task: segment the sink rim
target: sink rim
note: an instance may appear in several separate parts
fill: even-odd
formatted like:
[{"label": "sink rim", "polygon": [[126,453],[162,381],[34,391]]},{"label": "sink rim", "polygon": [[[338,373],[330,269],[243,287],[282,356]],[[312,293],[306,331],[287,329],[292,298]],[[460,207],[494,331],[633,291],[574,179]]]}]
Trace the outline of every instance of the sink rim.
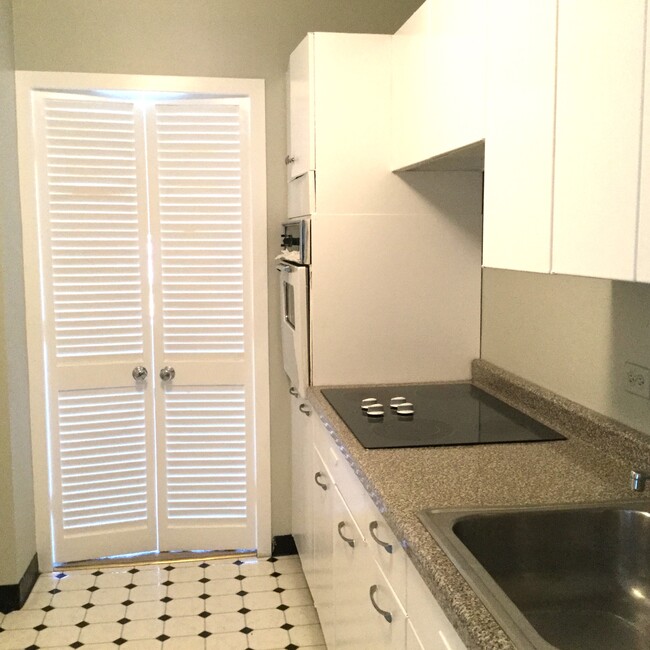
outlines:
[{"label": "sink rim", "polygon": [[606,511],[631,510],[650,513],[650,496],[632,500],[600,501],[532,505],[455,507],[441,508],[426,508],[417,513],[420,520],[466,581],[518,650],[559,650],[541,636],[521,611],[456,534],[452,531],[455,524],[465,519],[477,517],[491,517],[496,515],[507,514],[570,511]]}]

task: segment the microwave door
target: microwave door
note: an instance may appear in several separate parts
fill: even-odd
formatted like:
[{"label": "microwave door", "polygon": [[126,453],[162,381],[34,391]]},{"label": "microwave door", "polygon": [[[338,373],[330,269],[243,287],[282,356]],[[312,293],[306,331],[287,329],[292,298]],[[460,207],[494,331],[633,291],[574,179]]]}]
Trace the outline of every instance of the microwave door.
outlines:
[{"label": "microwave door", "polygon": [[281,273],[280,291],[281,305],[281,333],[284,369],[300,396],[304,398],[309,382],[309,332],[308,309],[309,300],[308,295],[308,267],[302,266],[287,265]]}]

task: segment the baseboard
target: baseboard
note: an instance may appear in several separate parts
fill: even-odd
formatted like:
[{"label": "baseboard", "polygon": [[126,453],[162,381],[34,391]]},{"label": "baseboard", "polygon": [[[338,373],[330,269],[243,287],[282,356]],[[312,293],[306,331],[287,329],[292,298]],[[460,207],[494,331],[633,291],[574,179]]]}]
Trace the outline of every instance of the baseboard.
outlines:
[{"label": "baseboard", "polygon": [[37,555],[35,554],[18,584],[10,585],[0,585],[0,612],[7,613],[21,608],[24,604],[31,592],[39,574],[38,561]]},{"label": "baseboard", "polygon": [[293,536],[289,534],[290,535],[284,535],[274,536],[272,540],[272,554],[274,557],[290,555],[293,555],[298,553]]}]

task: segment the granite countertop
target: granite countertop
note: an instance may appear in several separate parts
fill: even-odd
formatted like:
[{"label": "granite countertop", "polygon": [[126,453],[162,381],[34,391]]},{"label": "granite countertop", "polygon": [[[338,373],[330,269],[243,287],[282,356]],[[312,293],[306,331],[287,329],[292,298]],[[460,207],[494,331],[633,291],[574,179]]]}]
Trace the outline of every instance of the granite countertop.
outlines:
[{"label": "granite countertop", "polygon": [[464,508],[478,506],[512,506],[626,500],[635,498],[628,485],[629,472],[634,465],[645,465],[650,454],[650,437],[569,401],[478,359],[472,365],[472,383],[565,435],[567,440],[531,443],[367,450],[362,447],[317,388],[311,388],[308,396],[314,408],[389,524],[469,650],[513,650],[514,645],[418,518],[417,513],[424,508]]}]

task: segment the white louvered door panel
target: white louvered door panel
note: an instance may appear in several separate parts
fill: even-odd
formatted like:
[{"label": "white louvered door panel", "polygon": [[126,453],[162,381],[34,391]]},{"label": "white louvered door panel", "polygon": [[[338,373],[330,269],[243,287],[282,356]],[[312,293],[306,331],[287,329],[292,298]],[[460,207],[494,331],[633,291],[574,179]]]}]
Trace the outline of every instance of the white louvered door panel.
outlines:
[{"label": "white louvered door panel", "polygon": [[133,367],[147,364],[152,355],[147,270],[141,256],[147,249],[147,205],[145,167],[136,158],[144,152],[144,124],[134,102],[62,93],[37,93],[35,101],[42,289],[46,356],[48,370],[51,491],[55,555],[57,562],[156,548],[154,478],[152,390],[132,380]]},{"label": "white louvered door panel", "polygon": [[154,260],[154,292],[156,313],[162,315],[155,336],[156,373],[164,366],[175,368],[175,378],[167,383],[157,380],[158,474],[160,548],[187,548],[191,540],[205,548],[255,548],[255,493],[251,347],[250,276],[243,252],[250,228],[248,152],[246,99],[212,99],[172,102],[152,105],[147,116],[150,169],[151,232],[160,245]]}]

